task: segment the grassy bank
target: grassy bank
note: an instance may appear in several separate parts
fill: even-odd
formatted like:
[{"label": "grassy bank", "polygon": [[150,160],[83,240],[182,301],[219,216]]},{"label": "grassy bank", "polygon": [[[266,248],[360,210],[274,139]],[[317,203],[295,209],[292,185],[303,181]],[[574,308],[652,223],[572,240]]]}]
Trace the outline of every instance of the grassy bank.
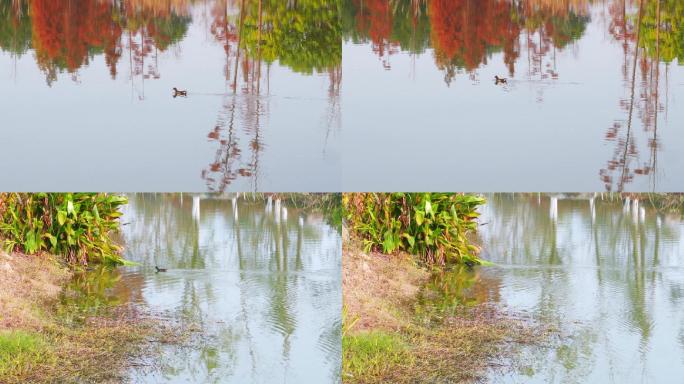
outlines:
[{"label": "grassy bank", "polygon": [[105,309],[79,317],[71,313],[68,319],[59,315],[60,298],[63,294],[63,286],[71,278],[71,270],[61,264],[58,257],[44,254],[29,256],[18,253],[8,254],[0,251],[0,384],[62,382],[66,383],[85,382],[119,383],[125,380],[125,374],[131,360],[157,352],[149,347],[149,340],[163,341],[171,338],[175,330],[150,318],[133,306],[120,306]]},{"label": "grassy bank", "polygon": [[415,308],[418,293],[430,277],[430,273],[416,263],[415,257],[404,253],[398,253],[391,256],[379,253],[365,253],[359,240],[353,239],[346,242],[343,251],[343,290],[344,294],[343,345],[343,379],[345,383],[455,383],[481,381],[489,368],[505,369],[516,347],[522,344],[539,343],[544,341],[549,330],[485,304],[459,308],[452,312],[417,312]]}]

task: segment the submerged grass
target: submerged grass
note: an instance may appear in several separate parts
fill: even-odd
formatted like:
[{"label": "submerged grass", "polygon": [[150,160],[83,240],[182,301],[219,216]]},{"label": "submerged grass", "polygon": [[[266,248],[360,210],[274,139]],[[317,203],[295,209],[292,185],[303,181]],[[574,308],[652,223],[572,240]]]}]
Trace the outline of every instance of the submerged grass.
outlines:
[{"label": "submerged grass", "polygon": [[500,369],[506,366],[503,357],[515,354],[515,348],[520,345],[541,344],[546,340],[552,330],[535,327],[523,321],[497,314],[489,307],[468,308],[468,315],[464,317],[451,317],[439,323],[432,322],[429,327],[417,322],[397,330],[365,330],[349,333],[343,336],[343,375],[345,383],[457,383],[482,381],[488,369]]}]

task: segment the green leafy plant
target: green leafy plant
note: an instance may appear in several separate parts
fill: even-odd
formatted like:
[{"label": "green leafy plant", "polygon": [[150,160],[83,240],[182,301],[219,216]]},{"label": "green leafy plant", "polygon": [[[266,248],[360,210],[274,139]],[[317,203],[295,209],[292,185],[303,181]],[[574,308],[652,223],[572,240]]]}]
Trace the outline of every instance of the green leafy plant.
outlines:
[{"label": "green leafy plant", "polygon": [[110,233],[119,229],[120,206],[127,203],[127,198],[122,196],[100,193],[1,193],[0,198],[0,235],[6,252],[18,251],[28,254],[34,254],[44,251],[63,256],[71,263],[79,263],[85,265],[92,261],[113,264],[125,263],[120,254],[120,247],[110,238]]},{"label": "green leafy plant", "polygon": [[347,221],[351,230],[362,239],[367,252],[371,250],[381,251],[388,254],[400,250],[419,255],[425,263],[443,265],[448,262],[481,263],[477,256],[479,249],[467,239],[468,234],[476,231],[477,225],[475,220],[479,215],[475,208],[485,203],[485,199],[476,195],[440,193],[358,193],[344,195],[343,200]]}]

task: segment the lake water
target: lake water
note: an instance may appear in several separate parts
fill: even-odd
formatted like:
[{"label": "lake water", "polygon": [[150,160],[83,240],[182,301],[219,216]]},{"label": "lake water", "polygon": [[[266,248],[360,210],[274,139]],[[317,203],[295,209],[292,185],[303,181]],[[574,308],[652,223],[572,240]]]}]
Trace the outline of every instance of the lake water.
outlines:
[{"label": "lake water", "polygon": [[429,287],[439,287],[454,302],[473,304],[487,302],[526,317],[531,317],[558,329],[561,337],[549,347],[521,347],[515,354],[520,360],[512,371],[493,369],[486,381],[498,383],[652,383],[677,382],[684,374],[684,263],[680,257],[684,252],[684,221],[678,216],[662,215],[649,208],[647,201],[635,202],[601,200],[600,195],[591,200],[587,197],[520,195],[488,195],[488,202],[481,210],[479,241],[483,248],[483,257],[497,265],[492,267],[479,267],[472,271],[463,270],[440,276]]},{"label": "lake water", "polygon": [[[132,0],[0,0],[0,126],[2,190],[190,191],[339,191],[341,182],[339,136],[339,68],[341,60],[341,38],[334,0],[309,2],[290,10],[282,1],[265,1],[260,11],[256,1]],[[188,91],[187,97],[173,97],[173,87]]]},{"label": "lake water", "polygon": [[[78,278],[70,287],[84,293],[79,296],[80,306],[131,303],[145,307],[149,311],[196,330],[188,343],[162,345],[162,356],[150,367],[150,362],[132,362],[141,365],[129,372],[134,383],[246,383],[301,382],[324,383],[339,382],[341,358],[341,237],[338,229],[327,224],[326,218],[317,213],[302,211],[283,204],[246,201],[243,197],[235,203],[225,195],[209,196],[138,194],[129,196],[130,202],[124,209],[122,238],[126,259],[139,263],[137,267],[121,267],[107,273],[97,272],[91,276]],[[155,267],[168,268],[167,272],[155,273]]]},{"label": "lake water", "polygon": [[[678,28],[683,23],[681,2],[646,0],[310,0],[306,1],[254,0],[32,0],[0,0],[0,142],[4,143],[0,158],[3,190],[263,191],[473,190],[488,191],[684,191],[684,153],[679,149],[684,140],[684,108],[679,107],[684,96],[684,43]],[[173,97],[172,87],[188,91],[187,97]],[[494,76],[506,77],[507,83],[495,84]]]},{"label": "lake water", "polygon": [[[684,139],[684,52],[684,43],[678,29],[683,22],[681,1],[665,1],[645,0],[639,21],[639,0],[588,1],[584,0],[404,0],[343,0],[343,85],[341,89],[343,126],[343,187],[345,191],[619,191],[684,191],[684,153],[680,150]],[[507,78],[507,84],[495,84],[495,76]]]}]

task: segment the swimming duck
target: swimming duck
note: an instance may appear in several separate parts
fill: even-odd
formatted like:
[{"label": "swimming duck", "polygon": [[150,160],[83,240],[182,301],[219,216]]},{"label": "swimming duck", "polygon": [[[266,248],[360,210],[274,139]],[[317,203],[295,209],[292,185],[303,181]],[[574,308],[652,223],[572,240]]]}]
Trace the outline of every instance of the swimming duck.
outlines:
[{"label": "swimming duck", "polygon": [[505,78],[501,78],[497,76],[499,75],[495,75],[495,83],[496,85],[501,84],[507,84],[507,79]]},{"label": "swimming duck", "polygon": [[179,96],[186,97],[187,97],[187,91],[185,90],[180,90],[175,87],[173,87],[174,94],[173,95],[174,98]]},{"label": "swimming duck", "polygon": [[167,269],[165,268],[160,268],[157,266],[155,266],[156,271],[157,273],[162,272],[167,272]]}]

